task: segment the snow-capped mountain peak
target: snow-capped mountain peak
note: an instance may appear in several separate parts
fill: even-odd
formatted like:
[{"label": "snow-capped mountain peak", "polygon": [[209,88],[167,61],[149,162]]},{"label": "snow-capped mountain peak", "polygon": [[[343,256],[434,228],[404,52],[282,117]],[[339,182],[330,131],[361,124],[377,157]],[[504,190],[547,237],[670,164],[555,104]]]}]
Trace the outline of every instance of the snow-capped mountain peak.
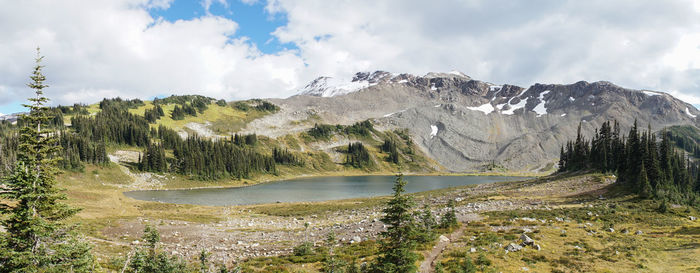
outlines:
[{"label": "snow-capped mountain peak", "polygon": [[345,79],[333,77],[320,77],[312,81],[298,92],[299,95],[305,95],[323,97],[331,97],[351,93],[377,84],[386,79],[390,79],[393,75],[390,73],[382,71],[377,71],[372,73],[368,72],[359,72],[351,79]]}]

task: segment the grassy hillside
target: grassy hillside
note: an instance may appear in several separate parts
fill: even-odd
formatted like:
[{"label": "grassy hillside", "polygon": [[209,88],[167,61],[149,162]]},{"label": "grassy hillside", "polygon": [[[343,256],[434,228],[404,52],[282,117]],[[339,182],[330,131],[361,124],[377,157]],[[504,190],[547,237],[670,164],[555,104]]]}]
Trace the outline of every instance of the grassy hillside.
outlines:
[{"label": "grassy hillside", "polygon": [[[413,142],[406,131],[380,131],[373,128],[371,120],[348,126],[336,125],[322,125],[332,129],[322,137],[312,136],[312,131],[293,133],[275,138],[256,136],[257,142],[252,145],[243,145],[244,149],[251,149],[262,155],[272,156],[275,150],[287,153],[300,162],[289,164],[278,162],[275,172],[256,173],[251,177],[237,178],[238,182],[226,181],[218,181],[223,185],[275,180],[303,175],[346,175],[374,173],[388,174],[397,172],[414,173],[422,173],[439,171],[439,164],[425,156]],[[207,138],[215,138],[219,141],[229,141],[232,134],[243,128],[251,121],[279,111],[279,107],[262,100],[253,100],[229,102],[198,96],[173,96],[152,101],[110,99],[108,103],[128,110],[131,114],[147,118],[149,112],[153,113],[157,106],[162,109],[162,116],[152,120],[149,126],[152,131],[162,126],[189,135],[197,135]],[[140,173],[137,169],[138,157],[145,156],[145,148],[108,143],[109,154],[121,153],[127,157],[120,157],[119,161],[133,172]],[[347,147],[348,143],[362,143],[369,154],[367,165],[360,167],[347,164]],[[106,101],[96,104],[85,106],[90,117],[96,115]],[[165,157],[170,163],[171,173],[176,160],[174,151],[169,148],[165,150]],[[191,112],[175,119],[172,114],[175,108],[191,107]],[[69,112],[63,116],[67,124],[75,114]],[[158,186],[169,188],[173,187],[169,181],[164,181]],[[182,179],[201,180],[193,175]],[[151,131],[152,142],[159,142],[158,138],[153,136]],[[386,141],[391,143],[390,147],[384,147]]]},{"label": "grassy hillside", "polygon": [[[673,126],[666,129],[666,133],[669,137],[672,143],[679,149],[684,151],[690,155],[696,158],[700,158],[700,129],[694,126]],[[663,133],[664,131],[660,132]]]}]

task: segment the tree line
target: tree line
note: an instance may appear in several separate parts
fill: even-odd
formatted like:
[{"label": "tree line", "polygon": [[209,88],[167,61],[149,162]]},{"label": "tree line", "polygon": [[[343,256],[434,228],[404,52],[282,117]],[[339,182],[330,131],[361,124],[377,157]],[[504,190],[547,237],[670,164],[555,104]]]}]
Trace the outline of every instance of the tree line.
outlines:
[{"label": "tree line", "polygon": [[[61,158],[58,162],[58,167],[67,170],[79,171],[83,169],[85,164],[104,165],[108,163],[109,159],[107,155],[105,142],[98,142],[92,141],[65,128],[59,128],[54,132],[56,139],[55,145],[61,147]],[[3,128],[0,132],[0,175],[4,175],[11,171],[17,159],[17,155],[19,148],[20,135],[19,130],[16,126],[8,127]],[[48,126],[45,128],[55,128],[55,126]]]},{"label": "tree line", "polygon": [[621,128],[616,120],[612,125],[609,121],[602,124],[600,128],[595,130],[594,136],[590,141],[584,138],[581,131],[581,123],[579,125],[576,139],[561,147],[559,166],[559,172],[586,170],[613,173],[617,174],[617,183],[632,192],[636,193],[645,198],[654,198],[681,203],[693,204],[697,205],[700,201],[700,174],[697,163],[692,160],[684,151],[675,149],[670,136],[665,130],[660,133],[661,141],[657,140],[656,134],[652,132],[650,126],[645,132],[640,132],[636,120],[626,136],[620,133]]},{"label": "tree line", "polygon": [[697,130],[693,127],[678,126],[674,126],[665,131],[669,138],[671,142],[680,148],[684,150],[689,154],[696,158],[700,158],[700,147],[698,144],[698,139],[700,139],[700,135],[697,134]]},{"label": "tree line", "polygon": [[374,130],[373,125],[370,120],[364,120],[366,121],[357,122],[351,125],[346,126],[342,125],[314,124],[314,127],[310,128],[306,133],[316,139],[328,139],[335,133],[341,133],[347,135],[352,135],[364,137],[369,137]]}]

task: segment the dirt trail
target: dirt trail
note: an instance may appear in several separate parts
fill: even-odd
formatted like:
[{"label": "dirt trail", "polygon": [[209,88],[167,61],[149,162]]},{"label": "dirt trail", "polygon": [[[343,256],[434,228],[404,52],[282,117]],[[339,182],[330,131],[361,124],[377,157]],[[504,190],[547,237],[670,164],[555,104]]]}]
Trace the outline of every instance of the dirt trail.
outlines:
[{"label": "dirt trail", "polygon": [[469,214],[465,215],[461,215],[459,218],[462,224],[459,228],[450,234],[446,236],[449,240],[438,240],[438,242],[433,248],[427,255],[424,260],[421,264],[419,268],[419,272],[424,273],[430,273],[434,271],[435,262],[442,253],[447,246],[453,241],[459,239],[462,235],[467,226],[468,222],[480,219],[480,216],[477,214]]}]

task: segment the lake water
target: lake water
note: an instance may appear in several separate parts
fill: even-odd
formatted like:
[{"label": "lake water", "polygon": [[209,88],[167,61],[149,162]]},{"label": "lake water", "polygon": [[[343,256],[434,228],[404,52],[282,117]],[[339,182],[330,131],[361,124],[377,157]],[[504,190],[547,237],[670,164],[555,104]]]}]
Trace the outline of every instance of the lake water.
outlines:
[{"label": "lake water", "polygon": [[[395,176],[340,176],[338,177],[323,177],[301,178],[261,184],[252,186],[236,188],[214,188],[204,189],[136,191],[124,192],[126,196],[139,200],[183,204],[191,204],[217,206],[240,205],[285,202],[309,202],[358,198],[391,195]],[[506,181],[521,180],[526,178],[520,177],[496,176],[403,176],[407,184],[405,188],[408,193],[420,192],[459,186]]]}]

